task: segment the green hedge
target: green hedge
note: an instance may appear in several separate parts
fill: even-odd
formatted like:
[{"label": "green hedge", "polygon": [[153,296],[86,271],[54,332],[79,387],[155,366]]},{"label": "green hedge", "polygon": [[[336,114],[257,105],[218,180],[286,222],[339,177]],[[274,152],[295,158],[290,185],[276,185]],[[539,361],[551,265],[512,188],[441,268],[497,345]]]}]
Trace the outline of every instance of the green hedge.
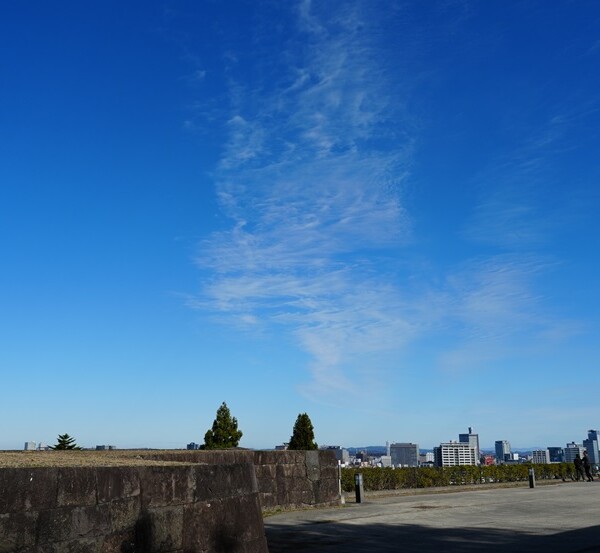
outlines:
[{"label": "green hedge", "polygon": [[535,468],[536,479],[574,479],[574,469],[572,463],[540,464],[533,465],[525,463],[514,465],[473,466],[402,468],[378,468],[370,467],[342,469],[342,487],[344,491],[349,492],[354,491],[355,486],[354,479],[355,474],[360,472],[363,476],[363,484],[365,491],[387,490],[473,484],[480,484],[496,482],[507,482],[528,480],[529,468]]}]

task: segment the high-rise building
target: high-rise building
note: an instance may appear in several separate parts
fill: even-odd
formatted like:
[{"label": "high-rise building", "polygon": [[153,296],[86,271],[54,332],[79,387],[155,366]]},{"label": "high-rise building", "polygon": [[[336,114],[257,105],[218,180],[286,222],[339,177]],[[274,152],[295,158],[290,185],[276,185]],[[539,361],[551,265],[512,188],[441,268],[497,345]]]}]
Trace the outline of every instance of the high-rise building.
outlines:
[{"label": "high-rise building", "polygon": [[480,464],[480,456],[479,439],[478,434],[473,433],[472,427],[468,427],[468,433],[463,433],[459,434],[459,442],[468,444],[469,446],[475,450],[476,464]]},{"label": "high-rise building", "polygon": [[417,467],[419,459],[419,449],[418,444],[408,443],[392,443],[390,446],[391,465],[398,467]]},{"label": "high-rise building", "polygon": [[551,463],[560,463],[564,461],[564,452],[563,448],[559,447],[548,447],[547,449],[549,454],[550,462]]},{"label": "high-rise building", "polygon": [[587,451],[590,463],[595,464],[600,464],[600,453],[599,449],[600,441],[600,431],[596,430],[588,430],[588,439],[583,441],[583,446]]},{"label": "high-rise building", "polygon": [[501,464],[507,461],[511,461],[511,450],[510,443],[506,440],[499,440],[495,442],[496,463]]},{"label": "high-rise building", "polygon": [[547,448],[544,450],[533,450],[532,455],[532,464],[550,464],[550,456]]},{"label": "high-rise building", "polygon": [[572,442],[567,444],[564,450],[564,462],[572,463],[577,455],[583,457],[584,446]]},{"label": "high-rise building", "polygon": [[32,441],[29,441],[24,443],[24,450],[28,451],[35,450],[36,448],[36,442]]},{"label": "high-rise building", "polygon": [[475,454],[475,450],[466,443],[452,442],[441,443],[439,447],[435,447],[434,450],[435,465],[440,467],[464,465],[476,465],[477,462]]}]

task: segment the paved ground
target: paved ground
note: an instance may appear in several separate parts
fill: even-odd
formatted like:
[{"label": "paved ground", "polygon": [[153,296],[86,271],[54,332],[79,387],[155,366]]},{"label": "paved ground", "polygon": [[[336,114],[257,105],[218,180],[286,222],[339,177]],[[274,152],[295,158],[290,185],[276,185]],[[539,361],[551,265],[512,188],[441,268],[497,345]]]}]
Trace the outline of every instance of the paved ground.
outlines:
[{"label": "paved ground", "polygon": [[568,483],[546,486],[505,489],[488,489],[455,493],[412,496],[369,498],[363,504],[349,504],[341,508],[300,511],[275,515],[264,519],[270,553],[296,552],[335,553],[409,552],[430,553],[484,552],[489,553],[583,553],[600,552],[600,481],[591,483]]}]

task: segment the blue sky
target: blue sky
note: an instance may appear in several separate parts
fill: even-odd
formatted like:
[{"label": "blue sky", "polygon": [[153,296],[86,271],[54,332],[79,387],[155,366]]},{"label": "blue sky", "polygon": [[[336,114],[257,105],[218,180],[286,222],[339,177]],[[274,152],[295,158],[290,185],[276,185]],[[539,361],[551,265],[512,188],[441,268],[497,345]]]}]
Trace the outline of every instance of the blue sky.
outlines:
[{"label": "blue sky", "polygon": [[595,1],[268,1],[8,2],[0,22],[0,178],[0,276],[0,448],[22,448],[24,440],[51,442],[66,431],[85,446],[108,443],[123,447],[182,447],[190,441],[201,442],[221,402],[226,401],[243,431],[242,446],[265,448],[287,441],[298,412],[309,412],[320,444],[366,445],[408,440],[429,448],[474,427],[484,447],[506,438],[516,447],[563,445],[600,425],[596,394],[600,382],[599,299],[600,6]]}]

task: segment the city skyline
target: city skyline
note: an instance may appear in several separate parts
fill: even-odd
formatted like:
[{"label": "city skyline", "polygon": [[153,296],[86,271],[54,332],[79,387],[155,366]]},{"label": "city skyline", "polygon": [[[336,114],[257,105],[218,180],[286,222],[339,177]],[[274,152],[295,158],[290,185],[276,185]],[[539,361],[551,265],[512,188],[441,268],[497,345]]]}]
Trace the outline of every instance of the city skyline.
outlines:
[{"label": "city skyline", "polygon": [[600,9],[595,1],[567,2],[375,1],[205,2],[61,3],[33,2],[6,4],[0,26],[3,74],[0,218],[0,368],[2,375],[0,449],[20,449],[29,438],[48,442],[65,431],[84,444],[171,448],[201,441],[224,400],[244,433],[239,446],[260,449],[287,441],[298,413],[309,413],[318,443],[380,443],[397,438],[431,448],[473,425],[484,444],[507,438],[516,447],[566,444],[575,438],[573,429],[595,427],[599,409],[580,392],[599,385],[600,255],[593,236],[599,236],[600,71]]},{"label": "city skyline", "polygon": [[[572,439],[563,446],[557,443],[522,446],[511,446],[510,440],[505,439],[495,440],[493,445],[480,445],[478,433],[472,427],[468,427],[468,433],[457,433],[457,439],[440,440],[440,443],[465,443],[474,448],[477,457],[477,452],[494,452],[498,455],[498,444],[506,444],[507,450],[516,452],[527,451],[533,451],[537,449],[562,449],[572,444],[579,444],[584,450],[599,449],[597,437],[600,431],[592,429],[587,430],[587,439],[576,440]],[[430,447],[418,447],[418,443],[387,440],[385,444],[374,444],[376,443],[358,445],[354,444],[318,444],[320,448],[342,447],[348,449],[356,449],[375,448],[388,449],[394,446],[417,446],[419,451],[433,451],[438,444],[434,444]],[[24,442],[24,450],[45,449],[52,445],[52,442],[31,440]],[[84,449],[133,449],[123,445],[118,447],[114,445],[85,445]],[[202,443],[190,442],[172,449],[201,449]],[[282,444],[273,444],[262,449],[276,449],[287,445],[287,441]],[[589,439],[591,448],[585,445]],[[595,461],[595,455],[600,455],[600,451],[592,456]],[[17,450],[22,448],[12,448]]]}]

